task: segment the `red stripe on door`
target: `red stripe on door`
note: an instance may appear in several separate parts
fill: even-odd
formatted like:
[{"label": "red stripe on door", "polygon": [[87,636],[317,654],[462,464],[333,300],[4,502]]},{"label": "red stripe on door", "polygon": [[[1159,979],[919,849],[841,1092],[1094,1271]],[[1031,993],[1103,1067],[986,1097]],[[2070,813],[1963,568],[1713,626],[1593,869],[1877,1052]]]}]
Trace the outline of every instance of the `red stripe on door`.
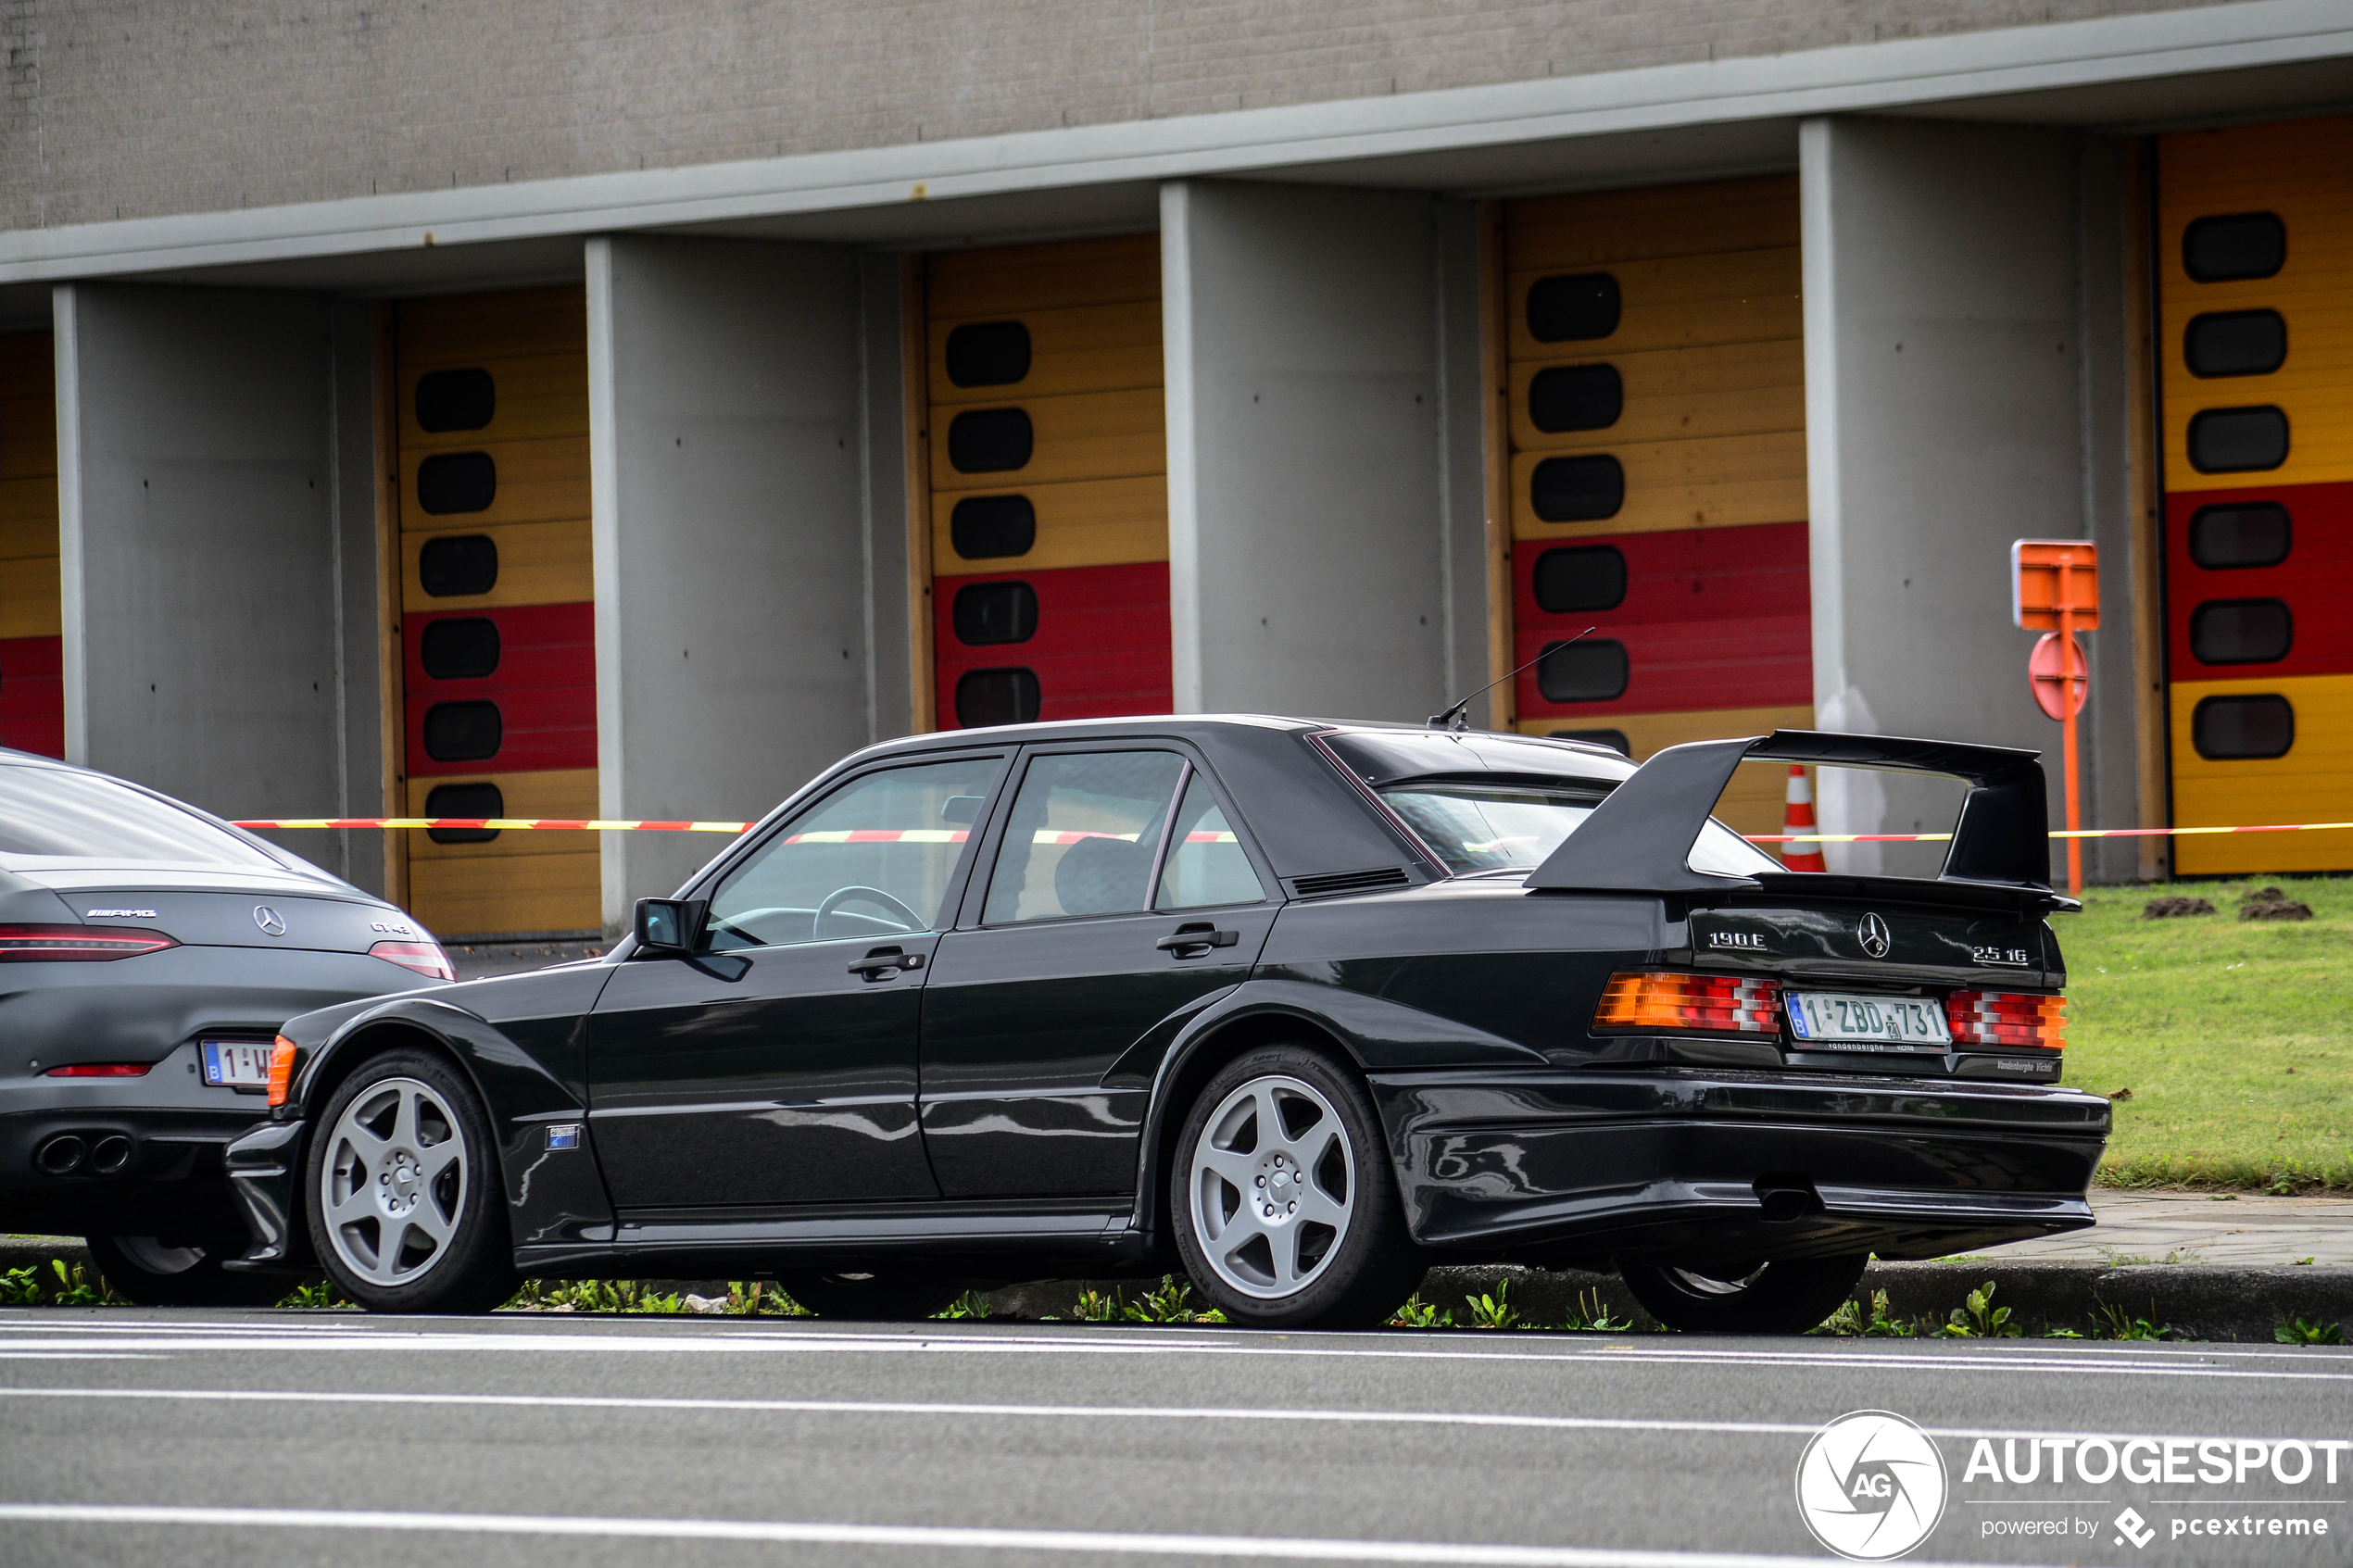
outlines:
[{"label": "red stripe on door", "polygon": [[[960,728],[955,707],[958,683],[969,671],[1026,668],[1038,680],[1040,721],[1168,712],[1173,703],[1167,567],[1164,561],[939,579],[934,583],[937,723],[941,729]],[[1026,582],[1037,595],[1036,632],[1023,642],[969,646],[956,636],[955,596],[971,586]]]},{"label": "red stripe on door", "polygon": [[[408,773],[415,778],[504,771],[590,769],[598,765],[593,604],[583,602],[407,615],[402,620]],[[499,747],[489,756],[435,759],[425,746],[428,718],[443,704],[495,704],[499,715]],[[491,621],[497,631],[497,664],[487,675],[435,679],[426,669],[426,640],[439,623]],[[449,646],[435,644],[446,661],[451,650],[472,652],[461,634],[479,628],[451,627]]]},{"label": "red stripe on door", "polygon": [[63,759],[64,754],[62,637],[0,639],[0,746]]},{"label": "red stripe on door", "polygon": [[[2171,676],[2174,681],[2331,675],[2353,672],[2353,618],[2344,608],[2353,593],[2353,483],[2169,494],[2166,500],[2167,616]],[[2289,608],[2293,633],[2286,658],[2264,662],[2204,662],[2197,658],[2191,634],[2193,619],[2201,604],[2276,599]],[[2288,552],[2275,565],[2208,568],[2193,556],[2193,524],[2205,508],[2246,508],[2268,505],[2282,507],[2288,515]],[[2209,544],[2229,548],[2219,529]],[[2247,529],[2239,528],[2242,542],[2253,543]]]}]

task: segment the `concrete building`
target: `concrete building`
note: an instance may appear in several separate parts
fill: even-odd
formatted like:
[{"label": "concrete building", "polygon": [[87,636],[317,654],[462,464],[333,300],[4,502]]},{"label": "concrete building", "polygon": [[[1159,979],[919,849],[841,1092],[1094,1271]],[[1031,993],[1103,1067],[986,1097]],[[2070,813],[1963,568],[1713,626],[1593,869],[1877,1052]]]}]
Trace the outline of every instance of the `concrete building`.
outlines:
[{"label": "concrete building", "polygon": [[[341,0],[168,9],[100,0],[9,9],[0,213],[0,743],[67,755],[236,816],[753,817],[849,747],[914,729],[1127,711],[1263,709],[1415,721],[1531,659],[1473,709],[1491,726],[1605,737],[1631,751],[1784,724],[1920,733],[2057,750],[2009,616],[2008,545],[2019,537],[2095,539],[2104,568],[2082,770],[2089,826],[2344,821],[2353,712],[2353,13],[2332,0],[1874,0],[1246,1],[1084,0],[369,8]],[[685,835],[349,831],[287,842],[454,935],[610,930],[711,848]],[[2095,876],[2353,868],[2353,833],[2106,842],[2086,857]],[[1949,791],[1826,773],[1825,825],[1851,833],[1942,827]],[[1781,779],[1760,768],[1724,809],[1750,832],[1777,826]],[[1899,869],[1924,852],[1854,846],[1831,863]]]}]

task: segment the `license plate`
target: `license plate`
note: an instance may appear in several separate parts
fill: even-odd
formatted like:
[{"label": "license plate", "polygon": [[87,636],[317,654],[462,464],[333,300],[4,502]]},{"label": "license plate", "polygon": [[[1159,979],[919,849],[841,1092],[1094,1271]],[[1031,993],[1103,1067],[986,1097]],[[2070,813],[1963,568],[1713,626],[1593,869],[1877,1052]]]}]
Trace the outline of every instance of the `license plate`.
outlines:
[{"label": "license plate", "polygon": [[269,1044],[207,1040],[200,1042],[204,1082],[210,1085],[267,1089],[272,1047]]},{"label": "license plate", "polygon": [[1792,1032],[1800,1042],[1839,1049],[1944,1049],[1950,1038],[1943,1006],[1934,998],[1793,991],[1785,993]]}]

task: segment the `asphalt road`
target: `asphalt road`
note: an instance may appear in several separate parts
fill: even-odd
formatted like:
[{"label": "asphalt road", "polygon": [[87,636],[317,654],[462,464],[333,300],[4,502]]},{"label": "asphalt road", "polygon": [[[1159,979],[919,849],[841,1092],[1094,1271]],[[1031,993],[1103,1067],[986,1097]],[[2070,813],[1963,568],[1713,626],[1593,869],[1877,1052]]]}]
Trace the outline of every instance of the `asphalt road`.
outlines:
[{"label": "asphalt road", "polygon": [[[1911,1562],[2343,1563],[2353,1553],[2353,1453],[2308,1450],[2309,1479],[2288,1486],[2268,1469],[2274,1441],[2353,1438],[2353,1351],[2251,1346],[1775,1340],[1520,1333],[1277,1335],[1217,1328],[937,1323],[902,1328],[766,1320],[529,1317],[432,1322],[318,1312],[0,1311],[0,1564],[952,1564],[1324,1561],[1688,1567],[1823,1558],[1800,1518],[1793,1480],[1806,1442],[1822,1422],[1865,1408],[1899,1412],[1930,1431],[1949,1474],[1949,1507]],[[2207,1450],[2176,1447],[2177,1480],[2052,1483],[2046,1437],[2106,1436],[2131,1466],[2162,1462],[2164,1438],[2262,1440]],[[1978,1436],[2042,1466],[2032,1484],[1966,1473]],[[2246,1481],[2199,1482],[2201,1458],[2249,1466]],[[2258,1536],[2272,1519],[2326,1523],[2327,1536]],[[2129,1505],[2153,1532],[2133,1546],[2112,1521]],[[2061,1521],[2065,1536],[1988,1534],[2027,1521]]]}]

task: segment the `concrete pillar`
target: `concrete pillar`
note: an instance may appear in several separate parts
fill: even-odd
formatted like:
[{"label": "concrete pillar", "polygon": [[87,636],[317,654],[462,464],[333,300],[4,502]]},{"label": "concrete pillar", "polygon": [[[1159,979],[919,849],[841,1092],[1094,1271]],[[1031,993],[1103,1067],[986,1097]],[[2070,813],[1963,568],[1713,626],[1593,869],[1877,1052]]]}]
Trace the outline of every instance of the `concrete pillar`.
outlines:
[{"label": "concrete pillar", "polygon": [[[601,814],[616,818],[755,819],[824,767],[871,738],[870,571],[862,383],[860,265],[855,252],[792,245],[629,235],[590,240],[587,254],[593,513]],[[670,892],[724,843],[700,834],[602,834],[605,924],[625,926],[634,898]]]},{"label": "concrete pillar", "polygon": [[[227,817],[321,816],[346,804],[340,719],[339,587],[331,431],[336,395],[329,307],[315,295],[78,283],[56,290],[66,734],[69,759],[137,781]],[[343,872],[341,834],[274,834],[298,853]]]},{"label": "concrete pillar", "polygon": [[1436,204],[1424,196],[1281,184],[1181,181],[1162,189],[1175,706],[1181,711],[1248,710],[1416,721],[1444,705],[1450,685],[1447,549],[1440,395],[1440,252]]},{"label": "concrete pillar", "polygon": [[[2008,546],[2016,537],[2085,538],[2096,488],[2087,482],[2086,400],[2119,395],[2086,374],[2078,143],[2067,134],[1911,120],[1808,120],[1800,140],[1816,709],[1822,728],[1919,734],[2040,749],[2045,753],[2055,825],[2060,821],[2059,729],[2034,704],[2025,672],[2033,637],[2009,621]],[[1959,786],[1898,775],[1825,771],[1821,804],[1827,832],[1906,832],[1946,828],[1958,804]],[[1915,874],[1933,870],[1943,847],[1831,847],[1831,869]],[[2085,825],[2101,825],[2102,781],[2112,769],[2131,780],[2132,752],[2105,756],[2106,730],[2095,721],[2083,729]],[[2128,621],[2085,637],[2098,672],[2131,660]],[[2120,558],[2108,568],[2111,583],[2127,569]]]}]

